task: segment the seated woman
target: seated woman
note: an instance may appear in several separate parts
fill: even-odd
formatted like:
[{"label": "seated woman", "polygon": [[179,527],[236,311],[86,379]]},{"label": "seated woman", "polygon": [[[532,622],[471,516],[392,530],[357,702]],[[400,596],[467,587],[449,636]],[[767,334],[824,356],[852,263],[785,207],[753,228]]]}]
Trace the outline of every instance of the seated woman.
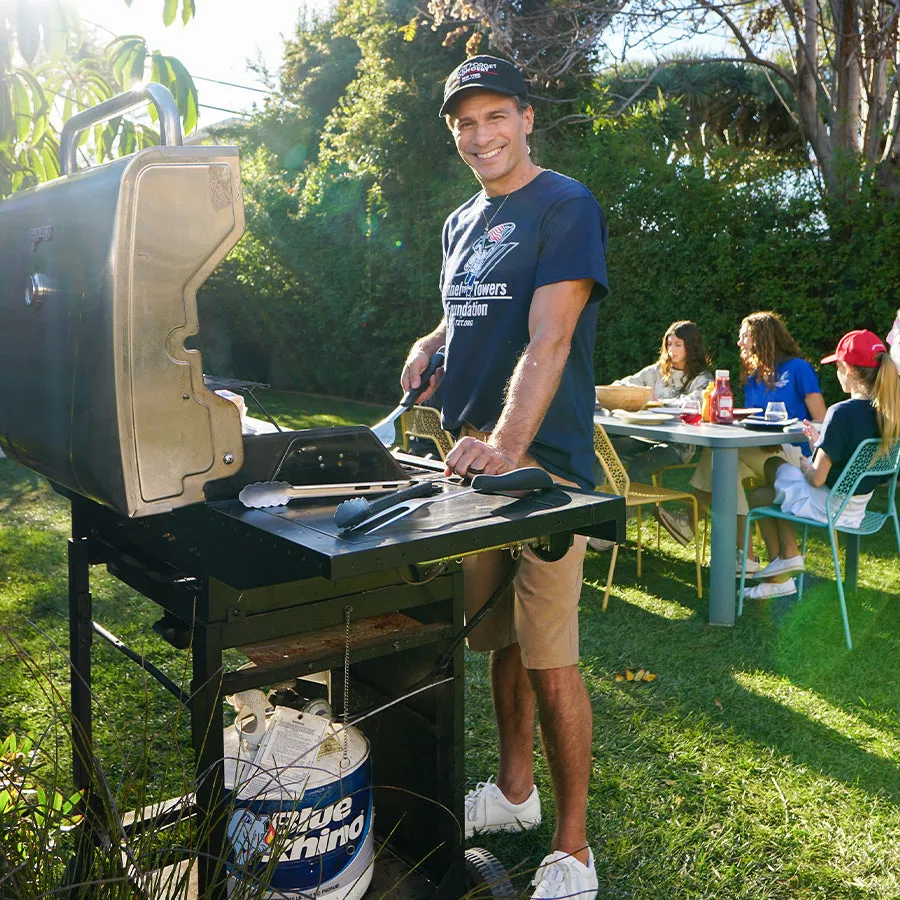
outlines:
[{"label": "seated woman", "polygon": [[896,366],[900,371],[900,309],[898,309],[896,318],[894,322],[891,330],[887,336],[886,343],[890,349],[890,355]]},{"label": "seated woman", "polygon": [[[873,332],[862,330],[849,332],[840,340],[835,353],[823,359],[822,363],[837,362],[838,381],[850,398],[828,408],[821,431],[807,421],[805,431],[814,452],[811,463],[802,457],[798,467],[776,457],[765,463],[767,486],[756,489],[751,495],[751,506],[756,507],[777,503],[785,513],[827,523],[826,504],[829,493],[858,445],[865,439],[881,437],[884,453],[900,435],[900,374],[881,340]],[[752,576],[764,582],[744,590],[744,597],[757,599],[794,593],[796,586],[793,575],[804,570],[805,560],[800,553],[792,524],[782,519],[764,518],[758,520],[771,562]],[[853,528],[860,523],[873,490],[882,479],[871,477],[862,480],[838,521]]]},{"label": "seated woman", "polygon": [[[679,321],[670,325],[663,336],[659,359],[638,372],[612,382],[616,385],[635,385],[652,387],[654,399],[679,401],[687,397],[692,397],[700,401],[704,389],[713,379],[711,362],[698,327],[692,321]],[[689,460],[695,454],[695,447],[690,445],[671,445],[664,443],[652,443],[619,435],[611,440],[632,481],[649,484],[652,474],[667,466]],[[680,518],[669,515],[667,511],[661,509],[660,521],[678,542],[684,545],[690,541],[693,531],[689,524],[683,525]]]},{"label": "seated woman", "polygon": [[[745,317],[741,323],[737,344],[741,359],[741,379],[744,385],[745,406],[764,409],[770,401],[784,402],[789,418],[808,419],[821,423],[826,410],[817,375],[810,364],[806,361],[780,316],[772,312],[758,312]],[[738,543],[736,571],[740,571],[743,528],[748,506],[742,482],[749,477],[763,483],[765,461],[775,456],[799,465],[801,450],[794,445],[782,444],[768,447],[743,448],[739,452],[737,494],[738,526]],[[705,448],[691,481],[701,510],[708,509],[711,499],[712,475],[711,452]],[[747,572],[757,572],[760,565],[751,552],[747,562]]]}]

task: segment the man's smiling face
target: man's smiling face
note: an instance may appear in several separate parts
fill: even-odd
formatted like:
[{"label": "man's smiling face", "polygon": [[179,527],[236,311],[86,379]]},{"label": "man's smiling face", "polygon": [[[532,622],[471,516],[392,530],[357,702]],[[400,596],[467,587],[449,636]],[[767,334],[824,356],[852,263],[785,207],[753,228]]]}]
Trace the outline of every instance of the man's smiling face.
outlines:
[{"label": "man's smiling face", "polygon": [[533,110],[530,106],[520,112],[513,97],[484,90],[474,89],[461,94],[448,116],[448,123],[461,158],[469,165],[489,196],[507,194],[522,186],[531,167],[528,155],[527,138],[533,130]]}]

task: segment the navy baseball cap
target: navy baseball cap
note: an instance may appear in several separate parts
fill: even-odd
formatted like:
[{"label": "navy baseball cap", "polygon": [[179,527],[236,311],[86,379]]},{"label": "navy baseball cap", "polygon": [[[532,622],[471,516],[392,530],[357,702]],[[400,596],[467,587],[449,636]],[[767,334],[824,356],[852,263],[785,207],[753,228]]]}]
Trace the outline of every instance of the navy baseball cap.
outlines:
[{"label": "navy baseball cap", "polygon": [[479,55],[468,59],[457,67],[447,78],[444,88],[444,97],[439,115],[443,118],[455,98],[465,90],[477,88],[528,100],[528,87],[519,69],[507,60],[486,55]]}]

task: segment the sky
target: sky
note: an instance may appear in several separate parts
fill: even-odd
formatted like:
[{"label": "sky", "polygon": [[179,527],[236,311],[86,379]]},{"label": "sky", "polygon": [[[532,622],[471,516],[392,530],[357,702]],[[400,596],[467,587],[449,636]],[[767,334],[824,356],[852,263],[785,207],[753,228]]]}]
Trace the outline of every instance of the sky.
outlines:
[{"label": "sky", "polygon": [[199,93],[201,129],[234,114],[223,110],[250,111],[253,105],[266,99],[262,93],[214,83],[220,81],[258,89],[266,88],[259,77],[247,69],[247,62],[260,56],[272,73],[277,72],[283,56],[283,39],[293,36],[300,9],[324,7],[328,0],[311,0],[307,3],[285,0],[196,0],[197,14],[187,26],[182,26],[180,17],[167,29],[162,22],[163,0],[133,0],[131,8],[122,0],[75,0],[75,5],[84,21],[107,30],[109,34],[100,31],[101,37],[138,34],[146,38],[149,48],[176,57],[183,62],[194,78]]}]

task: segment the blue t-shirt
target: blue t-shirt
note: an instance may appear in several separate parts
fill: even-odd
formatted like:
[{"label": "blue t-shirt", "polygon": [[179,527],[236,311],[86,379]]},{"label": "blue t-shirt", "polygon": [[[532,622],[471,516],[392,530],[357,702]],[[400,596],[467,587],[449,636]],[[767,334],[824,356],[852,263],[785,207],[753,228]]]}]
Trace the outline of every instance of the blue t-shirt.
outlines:
[{"label": "blue t-shirt", "polygon": [[[488,198],[481,191],[450,215],[442,228],[443,260],[440,284],[447,332],[442,417],[444,429],[456,432],[464,422],[485,433],[494,429],[504,405],[506,387],[518,361],[530,341],[528,316],[535,289],[562,281],[590,278],[595,282],[589,299],[595,302],[608,294],[605,258],[607,231],[605,216],[592,194],[581,183],[551,171],[543,171],[524,187],[508,195]],[[598,304],[588,302],[579,317],[560,384],[528,452],[547,470],[589,488],[593,487],[594,343]]]},{"label": "blue t-shirt", "polygon": [[745,406],[765,408],[768,402],[779,401],[784,402],[789,418],[805,419],[810,415],[805,402],[806,395],[813,393],[822,393],[817,376],[811,365],[801,358],[792,358],[776,364],[774,386],[770,389],[765,382],[752,375],[748,379],[744,387]]},{"label": "blue t-shirt", "polygon": [[[881,437],[875,408],[869,400],[851,398],[829,407],[825,416],[819,438],[814,449],[822,449],[833,463],[826,477],[826,484],[830,489],[836,483],[847,463],[862,440]],[[886,481],[887,477],[872,476],[862,479],[856,489],[854,494],[868,494],[880,484]]]}]

